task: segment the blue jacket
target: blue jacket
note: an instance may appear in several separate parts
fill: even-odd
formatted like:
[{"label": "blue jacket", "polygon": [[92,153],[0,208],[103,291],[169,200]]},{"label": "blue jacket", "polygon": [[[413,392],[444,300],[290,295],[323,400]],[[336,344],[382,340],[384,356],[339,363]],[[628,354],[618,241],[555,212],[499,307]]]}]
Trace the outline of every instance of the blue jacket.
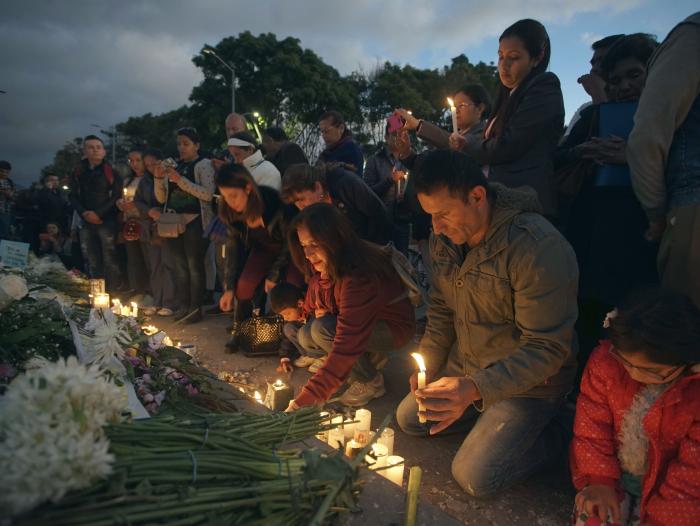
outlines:
[{"label": "blue jacket", "polygon": [[364,164],[364,159],[362,151],[359,145],[354,141],[350,132],[346,130],[346,134],[336,143],[326,148],[319,156],[319,160],[327,163],[334,162],[346,163],[355,167],[355,173],[361,177],[363,176]]}]

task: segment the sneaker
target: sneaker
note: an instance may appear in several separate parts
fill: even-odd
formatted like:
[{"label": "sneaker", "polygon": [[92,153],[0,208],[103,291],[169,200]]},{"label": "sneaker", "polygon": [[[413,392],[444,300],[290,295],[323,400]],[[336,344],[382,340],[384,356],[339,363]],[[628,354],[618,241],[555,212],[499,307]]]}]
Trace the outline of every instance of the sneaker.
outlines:
[{"label": "sneaker", "polygon": [[386,391],[384,385],[383,375],[378,372],[374,379],[369,382],[355,382],[340,396],[340,401],[343,405],[353,407],[360,407],[365,405],[373,399],[378,398],[384,395]]},{"label": "sneaker", "polygon": [[325,364],[326,360],[326,358],[316,358],[318,359],[313,359],[313,363],[308,367],[308,371],[313,374],[314,374]]},{"label": "sneaker", "polygon": [[163,307],[157,311],[157,316],[168,317],[173,316],[174,312],[171,308]]},{"label": "sneaker", "polygon": [[143,309],[143,314],[146,316],[152,316],[156,314],[159,310],[159,307],[155,306],[150,306],[152,307],[147,307]]},{"label": "sneaker", "polygon": [[294,359],[293,365],[296,367],[300,368],[304,368],[308,367],[313,364],[316,360],[316,359],[310,356],[306,355],[303,355],[295,360]]}]

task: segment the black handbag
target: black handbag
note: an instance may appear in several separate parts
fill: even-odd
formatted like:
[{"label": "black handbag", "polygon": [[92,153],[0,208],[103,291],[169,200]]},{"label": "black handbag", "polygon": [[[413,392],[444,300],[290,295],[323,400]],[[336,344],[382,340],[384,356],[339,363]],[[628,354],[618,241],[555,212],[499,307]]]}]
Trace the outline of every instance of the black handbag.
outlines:
[{"label": "black handbag", "polygon": [[241,322],[238,330],[237,337],[238,348],[243,351],[244,355],[248,357],[271,355],[277,354],[282,341],[284,320],[279,316],[262,316],[255,315]]}]

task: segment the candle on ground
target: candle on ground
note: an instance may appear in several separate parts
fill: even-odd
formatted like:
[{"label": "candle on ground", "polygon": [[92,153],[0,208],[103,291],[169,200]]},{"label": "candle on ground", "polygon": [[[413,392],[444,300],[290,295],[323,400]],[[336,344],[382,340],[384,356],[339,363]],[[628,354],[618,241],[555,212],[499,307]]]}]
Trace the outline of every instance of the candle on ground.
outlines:
[{"label": "candle on ground", "polygon": [[356,458],[360,452],[365,446],[353,439],[349,440],[345,447],[345,455],[352,460]]},{"label": "candle on ground", "polygon": [[451,113],[452,123],[453,133],[458,133],[458,128],[456,111],[456,107],[454,103],[453,99],[448,97],[447,101],[450,107]]},{"label": "candle on ground", "polygon": [[98,293],[93,296],[93,304],[94,308],[109,309],[110,305],[110,298],[109,294],[103,293]]},{"label": "candle on ground", "polygon": [[[426,384],[426,372],[425,363],[422,356],[418,353],[411,353],[419,368],[418,377],[418,388],[421,389],[425,388]],[[425,412],[425,407],[422,402],[418,401],[418,406],[419,412]],[[419,414],[419,423],[426,423],[427,419],[424,415]]]},{"label": "candle on ground", "polygon": [[331,423],[337,426],[329,431],[328,444],[336,449],[342,448],[345,442],[344,431],[342,424],[343,424],[343,415],[339,415],[332,418]]},{"label": "candle on ground", "polygon": [[370,469],[374,470],[381,467],[385,467],[387,460],[388,456],[388,451],[385,445],[377,443],[372,445],[372,454],[366,456],[366,462],[370,465]]},{"label": "candle on ground", "polygon": [[363,445],[363,446],[367,444],[369,439],[369,433],[371,426],[371,412],[366,409],[357,409],[355,416],[356,422],[353,436],[355,440]]},{"label": "candle on ground", "polygon": [[392,455],[387,457],[387,464],[388,468],[380,471],[379,473],[385,473],[385,477],[397,485],[402,486],[403,482],[404,468],[404,458],[399,456]]},{"label": "candle on ground", "polygon": [[395,434],[393,429],[386,427],[382,432],[378,440],[378,443],[384,445],[387,449],[387,455],[393,455],[394,441]]},{"label": "candle on ground", "polygon": [[261,404],[263,403],[262,398],[262,397],[259,391],[256,390],[254,393],[254,397],[255,401]]},{"label": "candle on ground", "polygon": [[138,304],[135,302],[131,302],[131,316],[136,318],[138,315]]},{"label": "candle on ground", "polygon": [[[324,411],[320,413],[321,419],[321,425],[324,426],[330,423],[330,412]],[[316,436],[317,439],[323,442],[328,443],[329,430],[324,430],[319,432]]]},{"label": "candle on ground", "polygon": [[356,424],[353,418],[349,417],[343,421],[344,438],[345,442],[346,442],[354,438],[354,433]]}]

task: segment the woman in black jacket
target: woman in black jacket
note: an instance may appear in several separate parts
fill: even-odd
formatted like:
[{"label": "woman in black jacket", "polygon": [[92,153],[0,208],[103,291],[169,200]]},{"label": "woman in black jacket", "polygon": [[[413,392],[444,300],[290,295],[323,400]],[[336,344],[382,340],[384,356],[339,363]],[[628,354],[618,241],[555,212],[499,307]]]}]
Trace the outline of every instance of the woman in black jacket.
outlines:
[{"label": "woman in black jacket", "polygon": [[546,215],[552,219],[556,212],[555,190],[553,176],[553,153],[563,131],[564,105],[559,79],[552,73],[546,71],[550,60],[550,41],[546,30],[542,24],[535,20],[525,19],[515,23],[505,30],[499,39],[498,70],[501,84],[493,115],[482,137],[450,135],[450,147],[464,151],[479,163],[488,167],[488,176],[490,180],[512,187],[529,186],[535,190]]},{"label": "woman in black jacket", "polygon": [[[224,291],[219,303],[222,312],[234,310],[234,320],[232,336],[226,346],[228,351],[235,352],[237,331],[240,322],[251,314],[254,299],[260,299],[279,282],[288,281],[299,287],[303,287],[303,277],[290,260],[286,242],[286,227],[294,212],[293,208],[282,203],[278,191],[264,185],[258,186],[244,166],[237,164],[225,164],[216,176],[216,184],[222,198],[219,205],[219,216],[226,226],[229,242],[225,246],[230,253],[225,254]],[[264,303],[259,300],[258,307]]]}]

